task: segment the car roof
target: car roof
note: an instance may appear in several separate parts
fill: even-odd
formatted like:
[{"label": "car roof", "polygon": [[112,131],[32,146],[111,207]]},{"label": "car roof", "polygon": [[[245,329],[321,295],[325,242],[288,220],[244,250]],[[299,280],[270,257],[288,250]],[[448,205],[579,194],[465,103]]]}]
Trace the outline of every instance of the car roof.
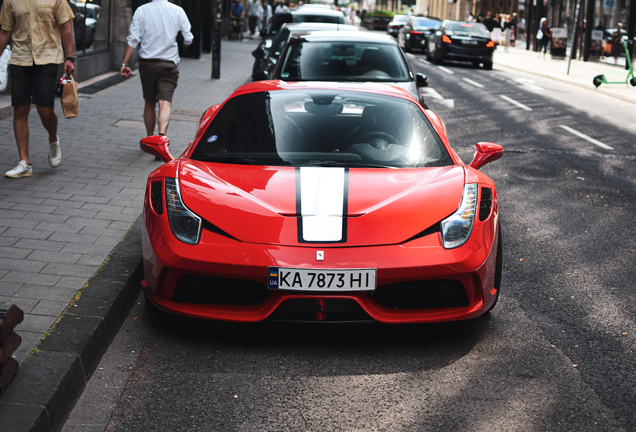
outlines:
[{"label": "car roof", "polygon": [[359,29],[352,25],[333,23],[325,23],[305,22],[300,23],[284,23],[281,29],[284,27],[289,29],[290,32],[313,31],[359,31]]},{"label": "car roof", "polygon": [[315,89],[324,90],[347,91],[357,91],[395,97],[412,101],[417,102],[411,93],[399,87],[387,84],[374,82],[358,82],[360,83],[346,82],[312,81],[297,81],[267,80],[265,81],[257,81],[248,83],[236,89],[230,97],[232,97],[243,94],[267,91],[272,91],[283,90],[294,91]]},{"label": "car roof", "polygon": [[283,12],[279,12],[279,14],[304,15],[332,16],[344,16],[344,14],[340,11],[324,8],[313,8],[302,8]]},{"label": "car roof", "polygon": [[365,42],[378,43],[391,44],[395,45],[398,42],[391,36],[386,34],[382,34],[358,31],[359,32],[345,32],[323,31],[313,31],[302,36],[306,41],[313,42],[325,41],[344,42]]},{"label": "car roof", "polygon": [[[418,16],[414,16],[413,19],[418,21],[427,20],[432,21],[441,22],[443,21],[438,18],[432,17]],[[451,20],[446,20],[449,21]]]}]

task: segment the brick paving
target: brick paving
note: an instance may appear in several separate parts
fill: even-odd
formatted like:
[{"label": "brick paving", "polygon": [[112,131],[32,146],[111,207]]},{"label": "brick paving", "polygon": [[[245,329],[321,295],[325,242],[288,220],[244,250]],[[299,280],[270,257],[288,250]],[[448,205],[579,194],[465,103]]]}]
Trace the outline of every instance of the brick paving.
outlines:
[{"label": "brick paving", "polygon": [[[32,177],[19,179],[0,177],[0,302],[16,303],[25,313],[24,321],[15,330],[22,338],[22,344],[14,356],[21,364],[68,306],[75,296],[100,267],[141,214],[145,181],[149,173],[161,163],[139,149],[138,140],[146,134],[143,125],[143,103],[139,79],[137,75],[122,83],[90,96],[80,95],[80,116],[74,119],[64,119],[58,103],[59,131],[62,153],[62,164],[57,168],[49,168],[47,137],[34,108],[30,116],[30,155],[34,173]],[[177,155],[183,151],[194,134],[196,123],[204,110],[213,104],[222,102],[234,89],[249,80],[253,59],[250,54],[257,44],[257,40],[245,39],[241,41],[222,41],[221,80],[211,80],[211,56],[204,54],[200,60],[181,59],[179,83],[173,99],[173,117],[168,132],[173,153]],[[19,161],[15,144],[11,117],[0,121],[0,169],[2,173],[14,167]]]}]

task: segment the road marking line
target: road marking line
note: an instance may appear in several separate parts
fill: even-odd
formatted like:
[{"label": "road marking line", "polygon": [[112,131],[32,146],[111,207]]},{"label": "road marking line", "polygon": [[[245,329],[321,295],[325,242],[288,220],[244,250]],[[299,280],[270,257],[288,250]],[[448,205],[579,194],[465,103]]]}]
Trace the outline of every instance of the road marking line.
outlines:
[{"label": "road marking line", "polygon": [[527,111],[532,111],[532,108],[531,108],[504,95],[500,95],[501,98],[507,101],[512,104],[517,106]]},{"label": "road marking line", "polygon": [[561,128],[581,138],[586,140],[591,143],[608,150],[613,150],[613,147],[612,147],[592,138],[567,126],[563,125],[559,125]]},{"label": "road marking line", "polygon": [[421,88],[420,91],[423,94],[429,97],[434,99],[443,100],[444,98],[434,89],[430,87],[425,87],[427,88]]},{"label": "road marking line", "polygon": [[454,99],[445,99],[434,89],[430,87],[420,89],[420,93],[426,98],[433,99],[447,107],[447,108],[454,109]]},{"label": "road marking line", "polygon": [[544,88],[534,85],[535,81],[530,79],[524,78],[515,78],[514,81],[524,86],[534,90],[538,90],[540,91],[544,90]]},{"label": "road marking line", "polygon": [[455,73],[451,70],[442,66],[439,66],[439,70],[440,69],[445,72],[449,74],[453,74]]},{"label": "road marking line", "polygon": [[476,87],[480,88],[484,88],[485,86],[468,78],[465,78],[464,76],[463,80]]},{"label": "road marking line", "polygon": [[422,59],[418,59],[419,62],[424,64],[429,65],[431,64],[428,60]]}]

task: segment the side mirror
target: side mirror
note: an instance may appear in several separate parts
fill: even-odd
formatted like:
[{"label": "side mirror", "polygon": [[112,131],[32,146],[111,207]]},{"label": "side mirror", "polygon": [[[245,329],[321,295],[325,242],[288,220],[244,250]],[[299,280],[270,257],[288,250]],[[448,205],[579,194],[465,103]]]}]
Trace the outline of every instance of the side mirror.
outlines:
[{"label": "side mirror", "polygon": [[252,80],[255,81],[259,81],[268,79],[268,75],[267,71],[260,71],[253,74],[252,75]]},{"label": "side mirror", "polygon": [[417,73],[416,76],[416,85],[418,88],[421,87],[427,87],[428,85],[429,77],[421,73]]},{"label": "side mirror", "polygon": [[265,57],[265,53],[261,48],[257,48],[251,53],[253,57],[257,59],[261,59]]},{"label": "side mirror", "polygon": [[140,139],[140,147],[142,151],[151,155],[155,156],[159,158],[165,162],[169,162],[175,159],[171,154],[169,148],[169,141],[168,137],[161,135],[157,135],[153,136],[150,136]]},{"label": "side mirror", "polygon": [[501,158],[504,152],[504,148],[498,144],[486,142],[481,142],[476,144],[474,150],[473,159],[469,165],[471,167],[475,169],[479,169],[488,163],[495,161]]}]

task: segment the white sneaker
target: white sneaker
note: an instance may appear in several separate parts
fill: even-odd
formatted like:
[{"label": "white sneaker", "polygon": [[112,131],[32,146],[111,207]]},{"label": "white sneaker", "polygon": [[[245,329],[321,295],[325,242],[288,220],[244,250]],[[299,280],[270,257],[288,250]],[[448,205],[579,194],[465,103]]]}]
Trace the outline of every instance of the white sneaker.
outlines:
[{"label": "white sneaker", "polygon": [[32,170],[32,166],[27,164],[25,161],[21,160],[17,166],[13,169],[6,172],[5,175],[7,177],[14,178],[18,178],[32,176],[33,171]]},{"label": "white sneaker", "polygon": [[59,141],[59,137],[55,143],[49,143],[49,149],[48,162],[51,167],[56,167],[60,165],[62,157]]}]

